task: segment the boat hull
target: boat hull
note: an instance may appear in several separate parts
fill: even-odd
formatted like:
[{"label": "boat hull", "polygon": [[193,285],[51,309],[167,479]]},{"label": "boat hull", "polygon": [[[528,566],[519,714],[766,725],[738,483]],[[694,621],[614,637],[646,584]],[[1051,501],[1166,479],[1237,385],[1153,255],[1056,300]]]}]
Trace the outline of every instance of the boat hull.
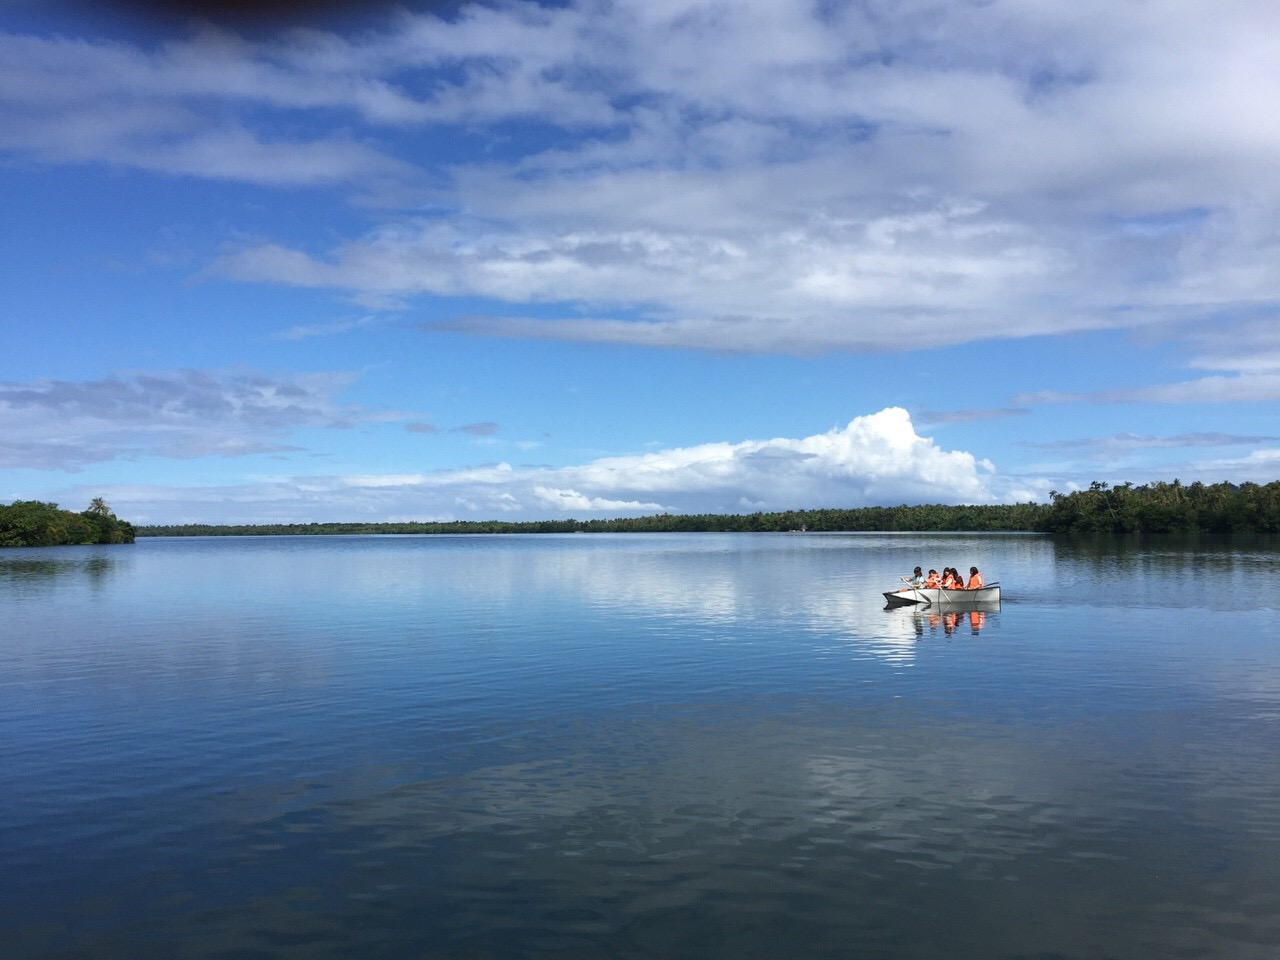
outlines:
[{"label": "boat hull", "polygon": [[889,606],[921,605],[967,605],[1000,603],[1000,587],[998,583],[992,583],[982,588],[971,590],[956,590],[952,589],[907,587],[897,591],[884,592],[884,596]]}]

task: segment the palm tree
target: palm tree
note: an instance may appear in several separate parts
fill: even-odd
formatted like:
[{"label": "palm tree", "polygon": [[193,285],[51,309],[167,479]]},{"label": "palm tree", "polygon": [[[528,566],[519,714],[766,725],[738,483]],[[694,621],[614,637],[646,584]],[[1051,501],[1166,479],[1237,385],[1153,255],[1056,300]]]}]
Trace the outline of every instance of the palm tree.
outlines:
[{"label": "palm tree", "polygon": [[112,512],[102,497],[94,497],[91,502],[87,512],[91,513],[97,516],[111,516]]}]

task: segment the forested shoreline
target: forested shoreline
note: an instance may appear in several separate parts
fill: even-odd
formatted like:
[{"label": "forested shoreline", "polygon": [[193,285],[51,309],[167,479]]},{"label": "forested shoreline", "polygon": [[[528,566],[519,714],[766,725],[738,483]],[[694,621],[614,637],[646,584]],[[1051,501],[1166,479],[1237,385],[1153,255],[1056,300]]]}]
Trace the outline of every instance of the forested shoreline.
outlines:
[{"label": "forested shoreline", "polygon": [[0,505],[0,547],[32,547],[74,545],[134,543],[136,531],[132,524],[118,519],[101,498],[95,498],[87,509],[79,513],[59,508],[56,503],[37,501],[16,501],[8,505]]},{"label": "forested shoreline", "polygon": [[1053,492],[1047,505],[1033,502],[999,505],[902,505],[890,507],[834,508],[736,514],[663,514],[632,518],[579,520],[575,519],[528,521],[355,522],[231,525],[187,524],[140,526],[137,536],[252,536],[275,535],[452,534],[660,532],[957,532],[970,531],[1051,533],[1280,532],[1280,481],[1265,484],[1182,484],[1177,480],[1146,485],[1093,483],[1088,489],[1065,493]]},{"label": "forested shoreline", "polygon": [[81,513],[60,509],[53,503],[26,500],[0,506],[0,547],[132,543],[136,537],[410,534],[601,533],[634,532],[932,532],[1143,533],[1201,532],[1214,533],[1280,533],[1280,481],[1264,484],[1181,484],[1178,480],[1144,485],[1094,483],[1087,489],[1066,493],[1052,492],[1048,504],[958,505],[933,504],[797,510],[743,514],[661,514],[634,518],[524,521],[354,522],[231,525],[173,524],[136,526],[117,518],[100,497]]}]

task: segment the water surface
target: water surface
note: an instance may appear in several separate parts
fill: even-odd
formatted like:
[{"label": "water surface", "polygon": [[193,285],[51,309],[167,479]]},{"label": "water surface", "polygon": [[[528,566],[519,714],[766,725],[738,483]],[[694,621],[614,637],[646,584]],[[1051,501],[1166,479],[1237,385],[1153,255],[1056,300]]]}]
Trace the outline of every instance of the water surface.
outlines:
[{"label": "water surface", "polygon": [[[0,938],[9,958],[505,957],[1272,958],[1280,945],[1280,658],[1273,545],[1061,543],[1037,536],[764,535],[737,534],[286,538],[140,540],[135,546],[4,551],[0,558]],[[881,593],[914,566],[978,566],[1005,590],[1000,610],[976,615],[885,609]]]}]

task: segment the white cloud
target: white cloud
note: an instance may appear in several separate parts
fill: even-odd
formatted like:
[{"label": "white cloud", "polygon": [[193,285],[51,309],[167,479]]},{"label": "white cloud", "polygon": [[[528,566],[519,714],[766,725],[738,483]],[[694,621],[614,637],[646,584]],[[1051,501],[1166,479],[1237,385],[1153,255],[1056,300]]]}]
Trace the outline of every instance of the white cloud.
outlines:
[{"label": "white cloud", "polygon": [[[136,522],[300,522],[398,518],[432,520],[504,518],[522,520],[561,516],[632,516],[659,513],[726,513],[925,502],[984,503],[1033,497],[1002,478],[991,464],[967,452],[942,450],[932,440],[917,434],[905,410],[891,408],[856,418],[843,427],[808,437],[709,443],[645,454],[604,458],[573,467],[514,467],[507,463],[422,473],[276,477],[220,488],[158,488],[106,485],[97,495],[107,496],[120,514]],[[75,490],[63,496],[70,502],[83,491]]]},{"label": "white cloud", "polygon": [[1126,401],[1140,401],[1170,404],[1247,402],[1280,402],[1280,370],[1267,374],[1244,373],[1228,376],[1211,376],[1175,383],[1117,392],[1114,398]]},{"label": "white cloud", "polygon": [[1255,446],[1260,443],[1274,442],[1280,439],[1274,436],[1235,435],[1219,433],[1191,433],[1168,436],[1121,434],[1103,437],[1066,439],[1033,444],[1042,449],[1054,449],[1071,450],[1083,453],[1093,451],[1100,457],[1110,458],[1127,451],[1157,449],[1183,449],[1197,447]]},{"label": "white cloud", "polygon": [[294,67],[282,68],[269,64],[269,51],[220,34],[207,34],[148,53],[125,44],[63,39],[43,39],[0,34],[0,150],[30,154],[48,162],[103,162],[187,176],[279,186],[313,185],[410,175],[411,165],[356,141],[343,132],[287,137],[251,129],[251,108],[264,103],[275,108],[311,109],[358,102],[369,84],[356,81],[354,89],[340,89]]},{"label": "white cloud", "polygon": [[354,377],[345,373],[303,374],[271,378],[255,373],[211,374],[190,370],[171,373],[138,373],[89,382],[43,380],[30,383],[0,383],[0,467],[77,470],[90,463],[150,456],[183,459],[211,456],[231,457],[298,449],[289,443],[290,433],[303,427],[340,428],[389,416],[338,403],[335,397]]},{"label": "white cloud", "polygon": [[[927,347],[992,336],[1018,336],[1151,323],[1280,295],[1273,250],[1280,198],[1266,159],[1280,149],[1280,126],[1262,106],[1257,89],[1280,90],[1271,52],[1276,15],[1244,3],[1207,12],[1186,3],[1164,10],[1085,2],[1065,14],[1032,2],[971,6],[908,3],[875,20],[854,7],[833,9],[823,22],[807,4],[675,4],[476,11],[452,26],[416,18],[393,45],[400,62],[434,62],[451,50],[463,77],[433,108],[452,101],[484,120],[495,108],[571,130],[593,122],[561,101],[583,71],[618,103],[597,136],[454,168],[456,215],[433,221],[400,220],[325,252],[246,246],[217,265],[230,276],[384,295],[483,295],[516,304],[566,301],[587,306],[586,317],[536,322],[515,313],[455,326],[492,335],[637,343],[701,349],[806,352]],[[1156,237],[1126,229],[1133,219],[1193,209],[1210,211]],[[530,76],[557,75],[554,96]],[[640,310],[643,323],[625,322],[617,310]]]},{"label": "white cloud", "polygon": [[1166,383],[1134,388],[1105,389],[1093,392],[1039,391],[1022,394],[1014,398],[1012,402],[1024,404],[1080,403],[1084,402],[1111,403],[1209,404],[1226,403],[1267,403],[1280,401],[1280,370],[1259,373],[1246,371],[1237,374],[1208,376],[1172,383]]},{"label": "white cloud", "polygon": [[1266,310],[1263,316],[1246,316],[1242,319],[1216,318],[1216,322],[1204,324],[1186,331],[1183,335],[1197,352],[1190,362],[1191,367],[1205,370],[1249,373],[1261,375],[1280,373],[1280,309]]},{"label": "white cloud", "polygon": [[970,423],[1024,416],[1031,412],[1025,408],[1001,408],[997,409],[958,409],[946,411],[917,411],[916,420],[923,425],[944,424],[957,424]]},{"label": "white cloud", "polygon": [[[1060,253],[1037,245],[1013,225],[983,221],[981,208],[925,198],[909,213],[836,221],[818,214],[754,235],[744,230],[693,233],[670,225],[515,233],[454,220],[382,229],[362,241],[345,244],[324,260],[272,245],[246,248],[221,258],[215,270],[236,278],[394,295],[481,295],[513,303],[575,301],[602,306],[589,318],[532,321],[516,315],[453,325],[489,334],[754,351],[812,352],[827,349],[917,349],[1002,333],[985,312],[979,325],[971,315],[997,301],[1012,303],[1031,296],[1035,285],[1064,272]],[[647,210],[678,205],[690,185],[668,187],[656,176],[638,175],[614,194],[599,182],[590,190],[564,188],[556,218],[581,208],[584,221],[626,206]],[[734,178],[709,178],[706,193],[690,205],[706,207],[711,194],[724,207],[749,206],[753,199],[731,194]],[[522,201],[497,182],[486,193],[489,202],[518,212]],[[635,325],[608,316],[608,307],[647,307],[646,323]],[[1024,319],[1022,334],[1049,332],[1050,317]],[[559,187],[546,186],[538,203],[556,205]],[[768,179],[784,181],[788,172],[775,169]],[[1076,326],[1102,325],[1095,319]]]},{"label": "white cloud", "polygon": [[[212,31],[152,48],[89,39],[0,36],[0,150],[46,162],[105,162],[199,178],[364,191],[388,180],[414,189],[412,209],[385,210],[368,234],[308,250],[269,240],[240,246],[215,263],[215,271],[238,279],[332,289],[363,303],[404,305],[421,296],[482,296],[510,303],[511,311],[463,327],[494,335],[643,343],[698,349],[802,352],[914,349],[978,339],[1157,324],[1177,336],[1175,322],[1280,300],[1280,183],[1273,174],[1280,143],[1280,6],[1249,1],[1077,2],[834,4],[765,0],[581,3],[467,5],[451,20],[406,11],[348,38],[311,30],[251,41]],[[525,305],[564,303],[566,320],[529,321]],[[475,144],[444,160],[436,141],[458,142],[463,129]],[[1206,380],[1197,389],[1229,393],[1233,385]],[[1268,392],[1241,380],[1233,389],[1256,397]]]},{"label": "white cloud", "polygon": [[617,495],[649,495],[682,510],[688,497],[718,501],[718,511],[743,501],[781,510],[801,504],[917,502],[923,500],[983,502],[991,499],[984,465],[969,453],[940,450],[931,439],[918,437],[905,410],[890,407],[876,414],[856,418],[843,428],[805,438],[706,444],[643,455],[603,459],[567,472],[579,488]]},{"label": "white cloud", "polygon": [[359,317],[321,323],[295,326],[276,334],[277,339],[290,340],[300,340],[316,337],[331,336],[380,325],[386,322],[384,317],[368,315]]},{"label": "white cloud", "polygon": [[[1182,458],[1157,463],[1141,458],[1124,458],[1124,451],[1117,447],[1117,454],[1123,459],[1109,458],[1105,460],[1109,476],[1115,477],[1115,482],[1147,483],[1165,481],[1171,478],[1193,478],[1206,483],[1226,482],[1267,484],[1275,481],[1280,460],[1280,447],[1273,446],[1256,448],[1240,455],[1196,458],[1188,455],[1198,446],[1209,446],[1213,445],[1192,443],[1181,448]],[[1057,485],[1063,489],[1081,489],[1097,478],[1097,473],[1079,471],[1076,463],[1072,483]]]},{"label": "white cloud", "polygon": [[612,500],[600,497],[590,497],[576,490],[554,488],[543,486],[535,486],[532,491],[537,501],[549,512],[556,515],[578,512],[588,513],[629,511],[650,513],[659,511],[663,508],[660,503],[634,500]]}]

